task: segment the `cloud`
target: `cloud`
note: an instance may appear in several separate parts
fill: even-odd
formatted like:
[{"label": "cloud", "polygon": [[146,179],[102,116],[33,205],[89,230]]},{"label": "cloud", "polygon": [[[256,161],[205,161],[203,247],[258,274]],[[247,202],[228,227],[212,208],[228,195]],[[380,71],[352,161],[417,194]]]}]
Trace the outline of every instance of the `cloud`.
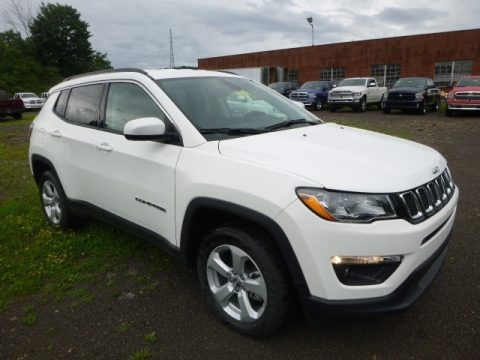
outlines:
[{"label": "cloud", "polygon": [[[379,0],[373,0],[361,3],[357,0],[325,0],[321,2],[314,0],[251,0],[232,2],[217,0],[205,0],[201,2],[190,0],[121,0],[109,1],[87,0],[48,0],[71,5],[81,13],[82,19],[90,23],[92,48],[106,53],[115,67],[159,68],[168,66],[170,46],[169,29],[173,31],[174,52],[176,65],[196,65],[199,58],[295,47],[308,46],[311,42],[311,29],[306,20],[309,15],[313,17],[316,44],[368,39],[390,36],[398,36],[478,27],[478,17],[480,6],[479,0],[466,0],[459,4],[451,0],[438,0],[434,2],[423,0],[409,0],[397,1],[394,6]],[[5,29],[0,23],[0,31]]]}]

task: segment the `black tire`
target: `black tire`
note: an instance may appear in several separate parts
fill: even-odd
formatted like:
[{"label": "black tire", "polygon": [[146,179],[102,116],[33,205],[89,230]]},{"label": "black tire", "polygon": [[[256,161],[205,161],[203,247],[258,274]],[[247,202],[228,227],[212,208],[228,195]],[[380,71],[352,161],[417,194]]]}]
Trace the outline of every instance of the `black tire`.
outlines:
[{"label": "black tire", "polygon": [[322,108],[322,102],[319,100],[318,100],[314,103],[313,108],[316,111],[320,111]]},{"label": "black tire", "polygon": [[438,111],[439,107],[439,103],[436,101],[432,104],[431,111],[434,112]]},{"label": "black tire", "polygon": [[14,119],[19,120],[21,120],[23,116],[22,117],[22,113],[15,113],[14,115]]},{"label": "black tire", "polygon": [[366,112],[367,108],[366,98],[364,97],[362,97],[358,106],[357,111],[362,112]]},{"label": "black tire", "polygon": [[38,183],[41,207],[44,214],[48,222],[52,227],[59,228],[69,228],[76,227],[79,223],[79,219],[68,210],[66,196],[60,182],[54,174],[49,171],[45,171],[41,176]]},{"label": "black tire", "polygon": [[382,110],[384,114],[390,114],[391,113],[391,109],[383,108],[383,110]]},{"label": "black tire", "polygon": [[448,105],[447,108],[445,110],[445,116],[449,117],[453,115],[453,111],[452,110],[448,108]]},{"label": "black tire", "polygon": [[378,111],[379,110],[383,110],[384,106],[384,102],[383,101],[384,97],[383,94],[380,100],[377,104]]},{"label": "black tire", "polygon": [[427,112],[427,105],[426,101],[423,101],[422,106],[419,110],[419,113],[423,115],[425,115]]},{"label": "black tire", "polygon": [[[206,236],[201,246],[197,260],[197,268],[201,289],[211,310],[223,321],[236,331],[249,336],[260,337],[269,335],[276,331],[285,321],[288,315],[291,292],[289,280],[279,254],[263,233],[246,227],[225,226],[214,229]],[[247,291],[248,283],[253,281],[258,283],[254,291]],[[213,292],[222,293],[222,298],[217,300]],[[237,264],[244,263],[240,266],[235,266],[234,258],[238,259]],[[244,306],[242,311],[242,302],[247,303],[250,307]],[[215,267],[220,259],[222,267]],[[251,314],[247,309],[254,310]]]}]

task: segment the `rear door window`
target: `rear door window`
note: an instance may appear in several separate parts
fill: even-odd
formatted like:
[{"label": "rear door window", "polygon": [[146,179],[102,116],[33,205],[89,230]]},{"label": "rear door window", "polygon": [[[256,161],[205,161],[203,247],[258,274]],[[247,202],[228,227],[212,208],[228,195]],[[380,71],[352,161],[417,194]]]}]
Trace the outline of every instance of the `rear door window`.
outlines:
[{"label": "rear door window", "polygon": [[94,85],[90,85],[73,88],[69,98],[65,116],[66,120],[74,123],[93,126],[99,126],[99,110],[103,92],[104,84],[96,84]]},{"label": "rear door window", "polygon": [[65,117],[65,113],[67,105],[68,98],[69,92],[71,90],[63,90],[60,94],[56,104],[55,107],[55,109],[56,113],[62,117]]}]

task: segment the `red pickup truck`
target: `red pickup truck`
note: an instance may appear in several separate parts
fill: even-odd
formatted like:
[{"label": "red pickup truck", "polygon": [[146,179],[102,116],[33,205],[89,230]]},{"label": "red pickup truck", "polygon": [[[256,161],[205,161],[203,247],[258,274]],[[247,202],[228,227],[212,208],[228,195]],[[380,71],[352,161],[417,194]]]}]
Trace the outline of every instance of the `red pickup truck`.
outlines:
[{"label": "red pickup truck", "polygon": [[0,91],[0,118],[7,116],[11,116],[17,119],[22,119],[22,115],[25,110],[24,103],[20,100],[10,99],[8,95],[4,91]]},{"label": "red pickup truck", "polygon": [[464,77],[459,80],[448,94],[447,99],[447,107],[445,112],[446,116],[450,116],[457,112],[472,111],[480,111],[480,76],[470,76],[468,77]]}]

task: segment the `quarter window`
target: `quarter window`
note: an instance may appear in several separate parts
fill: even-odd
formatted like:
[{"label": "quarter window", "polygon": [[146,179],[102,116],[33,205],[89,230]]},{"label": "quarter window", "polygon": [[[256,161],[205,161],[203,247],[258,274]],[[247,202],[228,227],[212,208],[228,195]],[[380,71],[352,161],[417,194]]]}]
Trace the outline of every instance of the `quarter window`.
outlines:
[{"label": "quarter window", "polygon": [[100,106],[103,90],[103,84],[98,84],[96,85],[90,85],[78,87],[71,90],[71,94],[69,98],[65,116],[68,121],[80,124],[94,126],[98,126],[99,114],[99,104]]},{"label": "quarter window", "polygon": [[62,117],[65,117],[65,113],[67,105],[69,90],[63,90],[60,94],[55,107],[55,111],[58,112],[56,113]]},{"label": "quarter window", "polygon": [[166,118],[164,114],[159,108],[148,94],[141,88],[137,85],[130,83],[112,83],[110,86],[107,100],[105,118],[105,128],[112,130],[122,132],[125,125],[128,121],[139,118],[148,117],[155,117],[161,119],[166,122]]}]

